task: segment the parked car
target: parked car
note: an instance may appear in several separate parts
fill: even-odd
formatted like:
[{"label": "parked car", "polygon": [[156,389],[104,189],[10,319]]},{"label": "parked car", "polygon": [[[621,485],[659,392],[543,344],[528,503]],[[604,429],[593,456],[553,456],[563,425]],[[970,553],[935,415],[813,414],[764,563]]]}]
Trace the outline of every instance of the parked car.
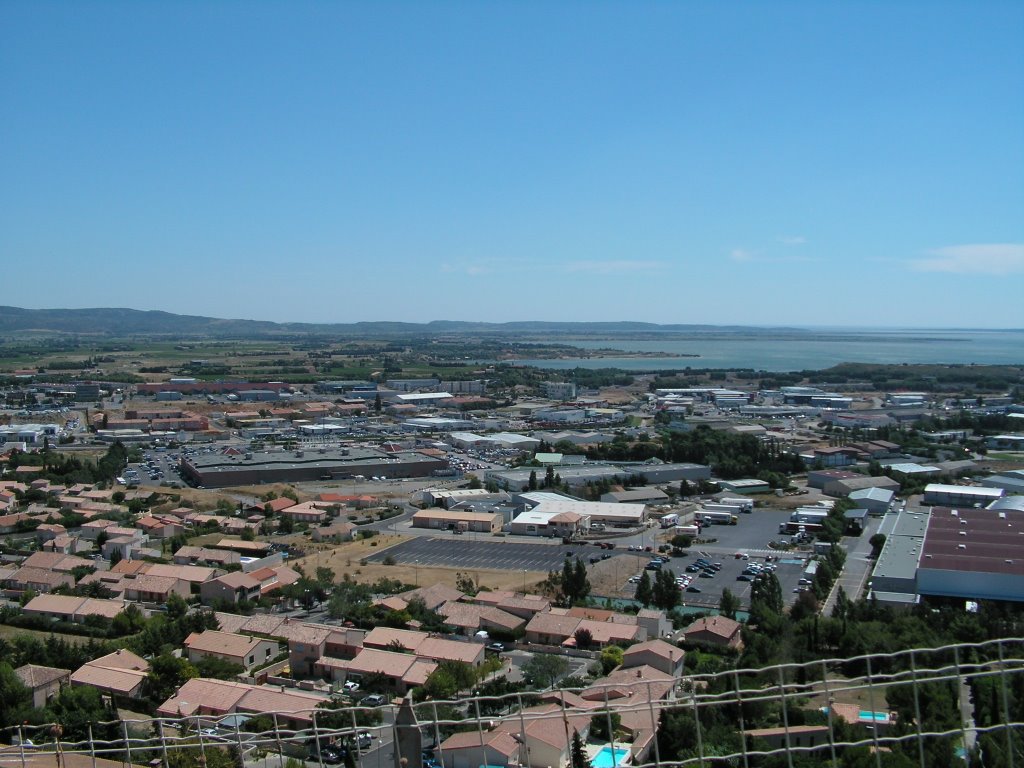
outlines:
[{"label": "parked car", "polygon": [[386,704],[386,697],[380,694],[371,694],[362,699],[360,703],[364,706],[380,706]]},{"label": "parked car", "polygon": [[343,686],[343,690],[350,693],[353,692],[358,691],[360,686],[359,683],[352,681],[346,681]]},{"label": "parked car", "polygon": [[486,650],[488,650],[497,653],[501,653],[505,651],[505,647],[503,643],[498,642],[494,642],[486,646]]},{"label": "parked car", "polygon": [[698,586],[692,585],[686,588],[687,593],[688,592],[695,593],[699,593],[702,591]]}]

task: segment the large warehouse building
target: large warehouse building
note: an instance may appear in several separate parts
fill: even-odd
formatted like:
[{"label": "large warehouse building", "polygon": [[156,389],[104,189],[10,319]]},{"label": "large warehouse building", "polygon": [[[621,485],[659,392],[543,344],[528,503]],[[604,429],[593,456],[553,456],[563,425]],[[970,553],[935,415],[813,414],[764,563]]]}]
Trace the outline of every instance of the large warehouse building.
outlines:
[{"label": "large warehouse building", "polygon": [[330,449],[288,451],[282,450],[250,453],[230,452],[201,455],[181,460],[180,465],[184,476],[196,485],[210,488],[280,482],[294,482],[380,476],[390,478],[429,477],[435,472],[448,469],[447,461],[413,451],[390,453],[366,448]]},{"label": "large warehouse building", "polygon": [[915,603],[921,597],[954,598],[975,600],[1024,601],[1024,559],[1021,555],[1024,538],[1024,509],[956,509],[936,506],[931,512],[905,511],[898,516],[873,571],[871,584],[872,596],[880,602],[894,605]]},{"label": "large warehouse building", "polygon": [[1024,513],[983,509],[956,510],[947,508],[934,508],[926,533],[917,573],[917,590],[920,595],[1007,601],[1024,601]]},{"label": "large warehouse building", "polygon": [[[557,466],[555,470],[562,481],[573,487],[583,486],[588,482],[596,482],[602,480],[623,480],[631,476],[640,475],[644,476],[649,484],[676,482],[684,480],[691,482],[710,479],[711,473],[708,466],[684,463],[618,464],[588,463],[582,464]],[[496,469],[488,470],[485,475],[486,480],[495,482],[498,486],[514,492],[522,490],[528,486],[531,472],[543,476],[543,471],[536,468],[525,467],[513,469]]]}]

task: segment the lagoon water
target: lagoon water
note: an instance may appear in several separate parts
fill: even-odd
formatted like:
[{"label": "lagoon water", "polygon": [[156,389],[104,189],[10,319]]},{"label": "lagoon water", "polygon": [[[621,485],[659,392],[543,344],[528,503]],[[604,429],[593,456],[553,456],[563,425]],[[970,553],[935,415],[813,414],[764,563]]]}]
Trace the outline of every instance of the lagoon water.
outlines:
[{"label": "lagoon water", "polygon": [[695,357],[596,358],[581,360],[522,360],[518,363],[549,369],[594,368],[612,367],[635,371],[652,370],[681,370],[687,368],[749,368],[768,371],[818,370],[845,362],[885,363],[1004,364],[1024,364],[1024,330],[830,330],[798,333],[701,332],[690,338],[676,332],[663,339],[638,340],[610,337],[597,340],[545,339],[586,349],[612,348],[633,352],[699,355]]}]

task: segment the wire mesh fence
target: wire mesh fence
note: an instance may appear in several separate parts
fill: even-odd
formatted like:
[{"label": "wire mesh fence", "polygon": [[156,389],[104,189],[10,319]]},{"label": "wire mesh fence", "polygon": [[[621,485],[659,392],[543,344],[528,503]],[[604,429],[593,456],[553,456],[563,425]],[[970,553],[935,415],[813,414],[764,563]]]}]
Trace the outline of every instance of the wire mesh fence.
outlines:
[{"label": "wire mesh fence", "polygon": [[379,707],[337,699],[306,711],[228,712],[214,702],[202,702],[192,715],[67,724],[15,725],[1,729],[0,765],[111,768],[105,761],[165,768],[241,766],[248,768],[284,768],[291,758],[313,766],[344,762],[366,768],[387,766],[463,768],[524,766],[551,768],[573,763],[574,736],[586,751],[586,764],[595,768],[691,766],[777,766],[916,765],[923,768],[961,764],[1024,766],[1024,639],[1011,638],[975,643],[721,671],[672,675],[643,667],[639,677],[620,669],[613,681],[580,689],[553,689],[421,702],[394,700]]}]

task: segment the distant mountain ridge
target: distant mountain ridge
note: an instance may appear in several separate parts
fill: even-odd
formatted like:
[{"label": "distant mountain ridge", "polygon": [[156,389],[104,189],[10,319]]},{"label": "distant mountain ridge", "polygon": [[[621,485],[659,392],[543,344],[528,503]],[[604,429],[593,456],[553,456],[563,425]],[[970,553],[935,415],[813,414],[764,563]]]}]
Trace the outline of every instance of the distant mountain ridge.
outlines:
[{"label": "distant mountain ridge", "polygon": [[505,334],[522,333],[617,334],[663,332],[688,332],[804,333],[798,329],[771,329],[742,326],[690,325],[676,324],[666,325],[633,321],[609,322],[571,322],[519,321],[500,323],[443,320],[420,323],[389,321],[368,321],[335,324],[285,323],[245,319],[228,319],[178,314],[155,310],[139,310],[124,308],[56,309],[27,309],[0,305],[0,333],[39,332],[120,336],[145,335],[192,335],[222,337],[266,337],[298,334],[380,336],[404,334],[473,333]]}]

